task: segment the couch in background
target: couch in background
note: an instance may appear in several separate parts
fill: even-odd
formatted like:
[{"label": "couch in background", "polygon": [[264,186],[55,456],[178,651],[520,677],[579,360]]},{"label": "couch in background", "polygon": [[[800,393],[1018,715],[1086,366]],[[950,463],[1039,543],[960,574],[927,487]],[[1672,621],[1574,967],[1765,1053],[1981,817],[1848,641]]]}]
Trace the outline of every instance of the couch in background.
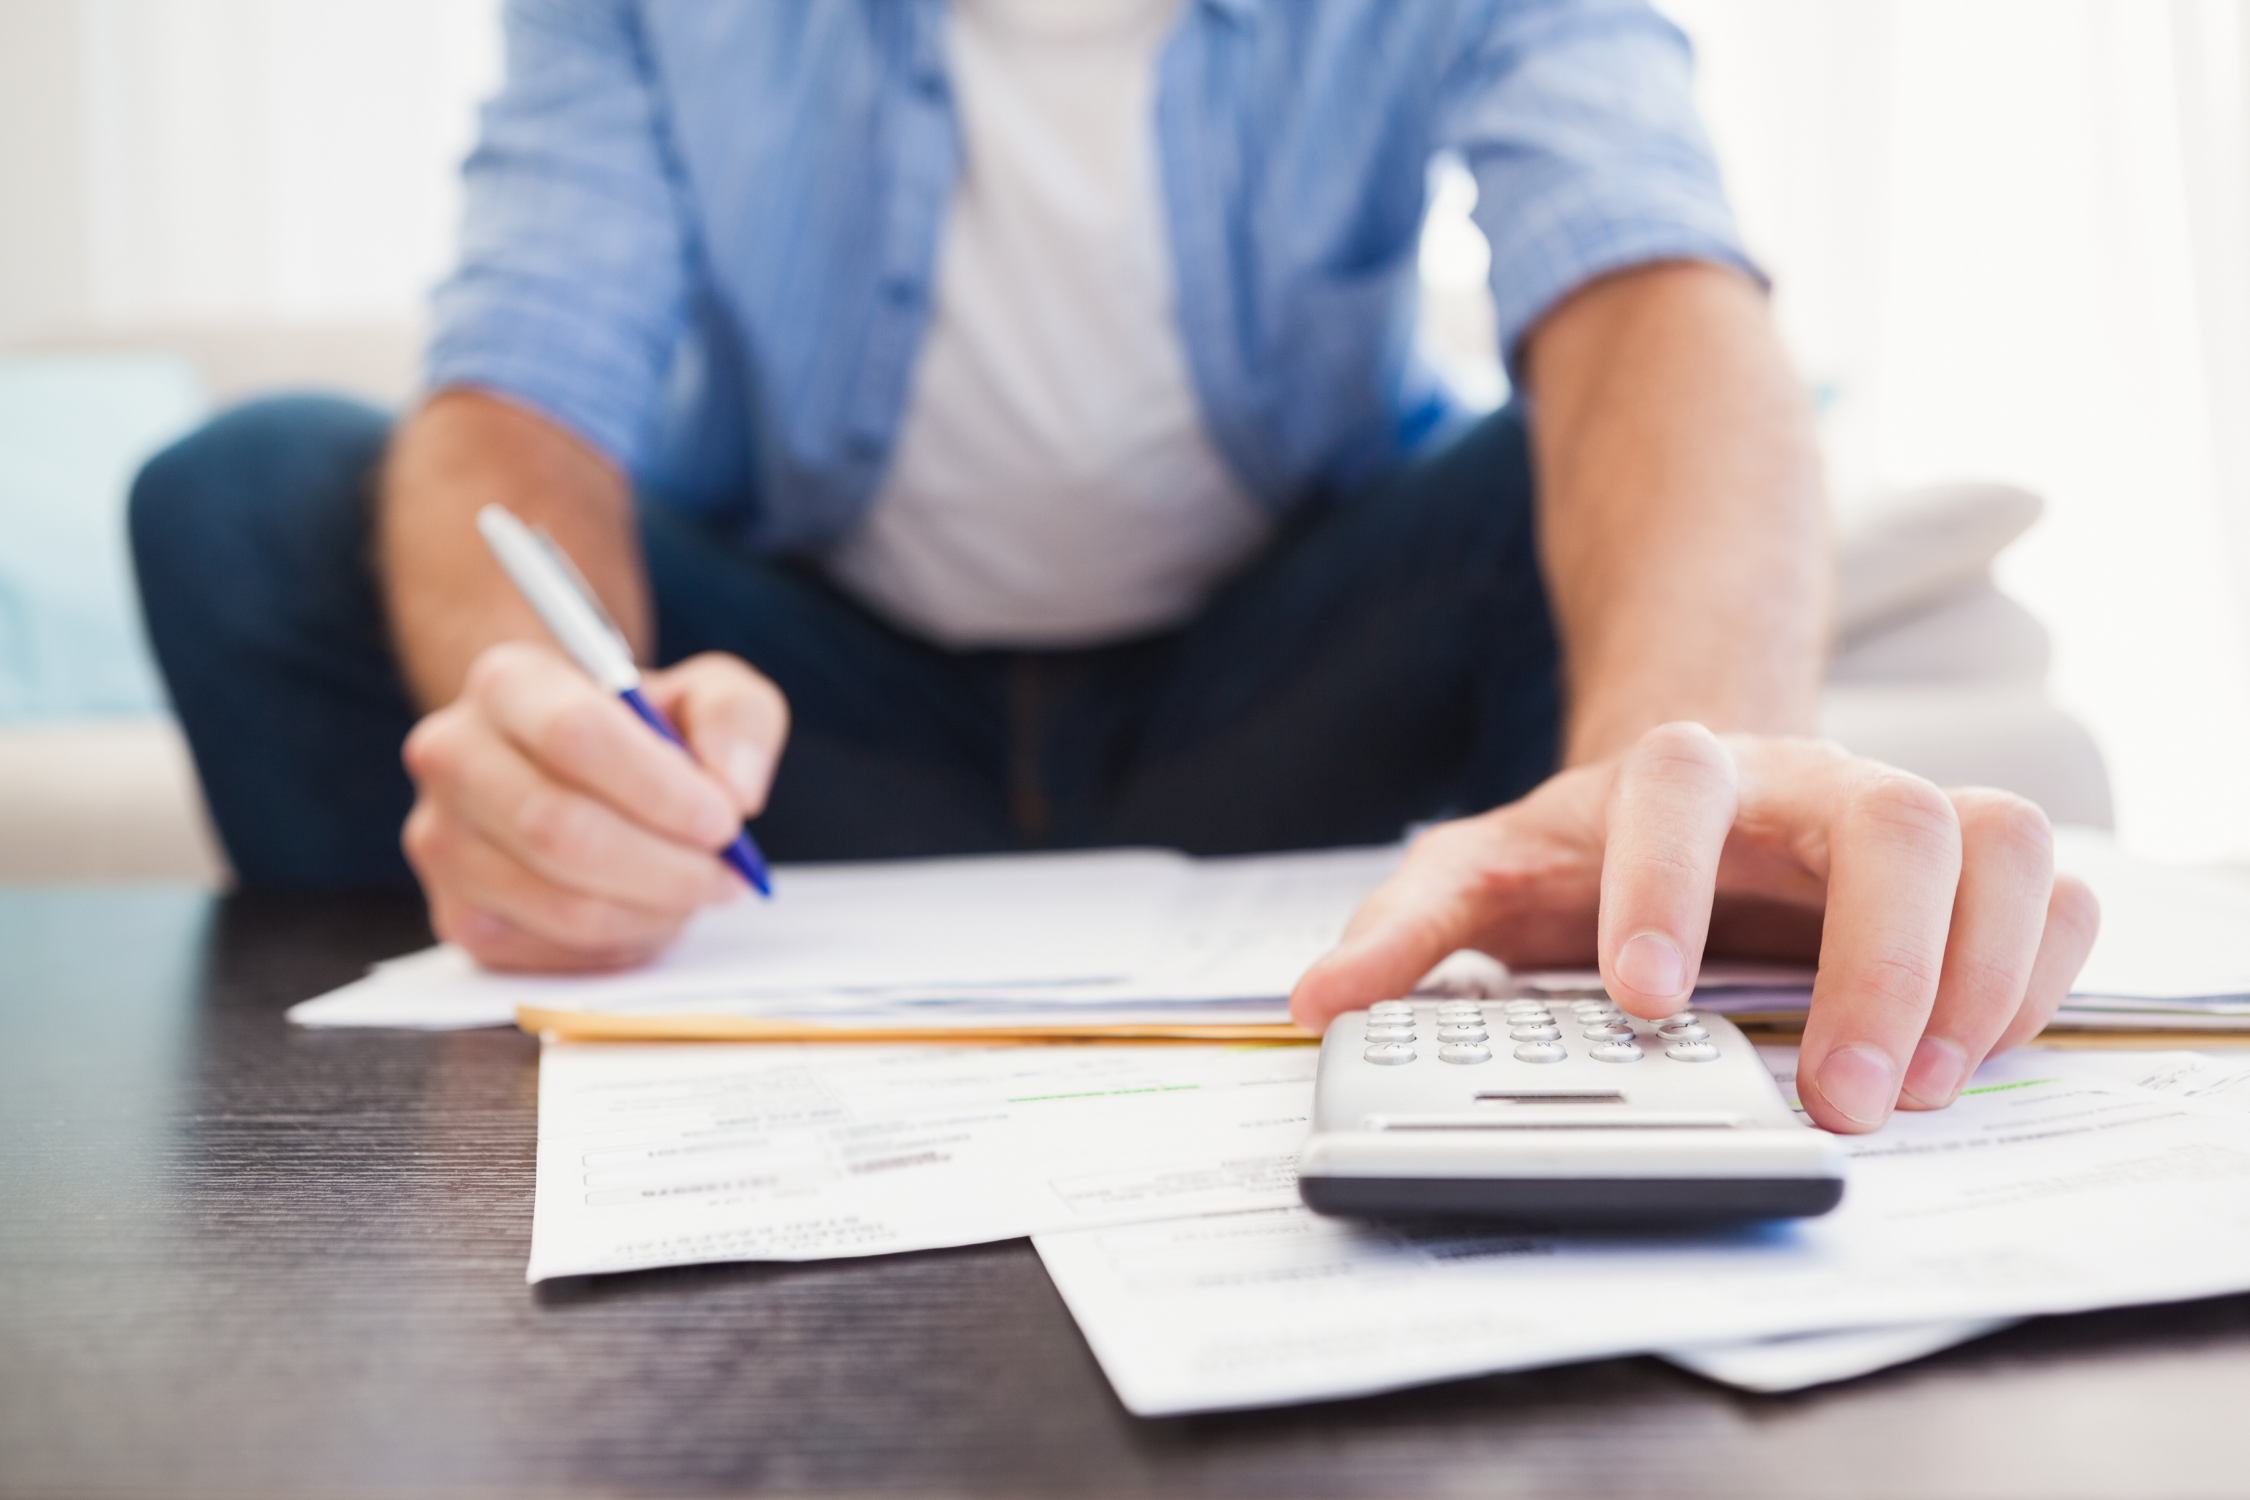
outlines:
[{"label": "couch in background", "polygon": [[[395,405],[411,393],[419,334],[411,325],[306,329],[206,330],[93,338],[0,353],[0,881],[175,880],[218,886],[226,879],[184,748],[141,647],[122,543],[123,490],[139,461],[209,411],[266,390],[315,386]],[[2094,741],[2047,696],[2048,633],[1992,584],[1991,561],[2039,517],[2037,497],[2001,484],[1953,484],[1875,497],[1847,507],[1841,516],[1838,643],[1823,701],[1822,733],[1945,784],[1995,784],[2039,800],[2058,821],[2110,826],[2109,780]]]}]

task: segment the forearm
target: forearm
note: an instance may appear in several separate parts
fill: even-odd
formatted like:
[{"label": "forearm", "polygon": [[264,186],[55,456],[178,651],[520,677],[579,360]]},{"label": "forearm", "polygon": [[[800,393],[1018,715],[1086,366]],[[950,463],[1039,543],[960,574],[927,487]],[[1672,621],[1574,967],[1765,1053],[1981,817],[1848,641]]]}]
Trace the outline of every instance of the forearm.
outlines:
[{"label": "forearm", "polygon": [[1758,291],[1738,274],[1701,264],[1666,264],[1607,278],[1571,296],[1535,328],[1523,351],[1539,489],[1541,551],[1561,646],[1566,705],[1563,760],[1574,765],[1616,754],[1656,723],[1692,718],[1720,731],[1806,733],[1813,723],[1830,613],[1830,544],[1811,417]]},{"label": "forearm", "polygon": [[475,531],[474,513],[486,503],[499,503],[552,534],[588,579],[641,656],[646,656],[653,632],[628,483],[602,456],[557,425],[506,401],[470,389],[442,391],[401,424],[382,477],[376,527],[378,569],[395,643],[409,691],[424,710],[452,702],[477,655],[502,640],[547,640],[546,631],[508,582]]}]

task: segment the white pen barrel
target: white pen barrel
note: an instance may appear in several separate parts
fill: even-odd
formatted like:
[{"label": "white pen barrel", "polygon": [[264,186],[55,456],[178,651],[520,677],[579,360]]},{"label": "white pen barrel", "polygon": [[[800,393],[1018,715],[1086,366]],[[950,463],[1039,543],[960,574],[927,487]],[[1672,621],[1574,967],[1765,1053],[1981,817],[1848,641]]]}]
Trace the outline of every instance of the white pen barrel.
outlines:
[{"label": "white pen barrel", "polygon": [[477,525],[500,565],[567,654],[605,690],[616,694],[637,686],[641,677],[624,642],[549,553],[538,537],[506,508],[487,504],[477,513]]}]

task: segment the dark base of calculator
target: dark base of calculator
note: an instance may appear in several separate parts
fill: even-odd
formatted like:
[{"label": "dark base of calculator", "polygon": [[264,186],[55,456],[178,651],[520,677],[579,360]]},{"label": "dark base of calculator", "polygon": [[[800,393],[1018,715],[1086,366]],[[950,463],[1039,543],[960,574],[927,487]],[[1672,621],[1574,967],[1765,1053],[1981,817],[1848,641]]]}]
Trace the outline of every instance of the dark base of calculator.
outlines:
[{"label": "dark base of calculator", "polygon": [[1843,1197],[1844,1181],[1832,1178],[1455,1179],[1303,1176],[1299,1184],[1304,1203],[1317,1212],[1334,1216],[1380,1218],[1441,1218],[1589,1227],[1675,1226],[1819,1216],[1834,1208]]}]

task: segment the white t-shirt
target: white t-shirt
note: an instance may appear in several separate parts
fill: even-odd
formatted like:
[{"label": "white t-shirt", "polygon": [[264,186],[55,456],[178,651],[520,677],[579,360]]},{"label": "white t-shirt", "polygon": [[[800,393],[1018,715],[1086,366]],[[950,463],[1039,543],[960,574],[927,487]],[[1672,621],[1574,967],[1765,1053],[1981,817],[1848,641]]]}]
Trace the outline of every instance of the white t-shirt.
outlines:
[{"label": "white t-shirt", "polygon": [[1073,646],[1124,638],[1176,624],[1268,536],[1272,524],[1227,470],[1205,432],[1178,330],[1169,242],[1157,167],[1153,114],[1156,63],[1180,0],[953,0],[947,42],[964,164],[940,243],[932,315],[892,464],[867,520],[828,559],[836,580],[886,617],[950,646]]}]

